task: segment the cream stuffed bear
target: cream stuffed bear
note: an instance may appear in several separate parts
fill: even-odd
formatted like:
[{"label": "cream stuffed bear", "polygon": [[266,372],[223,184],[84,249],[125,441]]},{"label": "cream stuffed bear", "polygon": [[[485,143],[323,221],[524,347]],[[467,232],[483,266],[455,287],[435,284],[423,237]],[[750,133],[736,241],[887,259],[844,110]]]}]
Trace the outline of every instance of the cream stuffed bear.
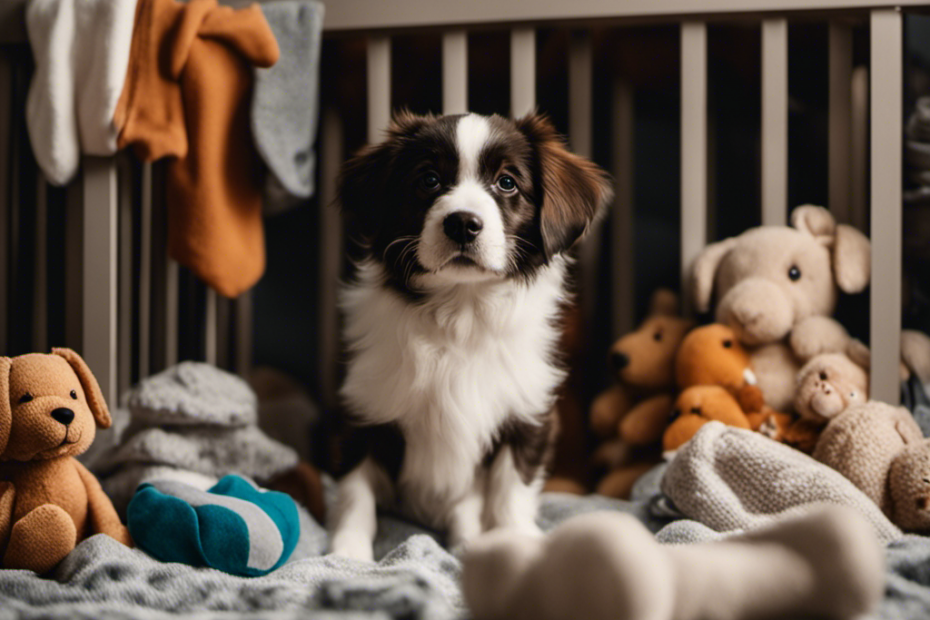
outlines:
[{"label": "cream stuffed bear", "polygon": [[845,329],[830,317],[835,308],[838,292],[857,293],[865,289],[870,279],[870,242],[862,233],[849,226],[838,224],[825,208],[807,205],[795,208],[791,218],[792,226],[764,226],[751,229],[738,236],[706,246],[692,266],[692,289],[696,311],[710,311],[712,297],[716,299],[716,322],[728,324],[736,330],[742,343],[750,349],[753,368],[767,405],[778,411],[790,411],[794,398],[796,376],[803,363],[819,353],[845,351],[850,339]]},{"label": "cream stuffed bear", "polygon": [[563,620],[573,618],[589,620],[677,620],[806,617],[845,619],[865,614],[876,607],[884,591],[884,553],[870,525],[858,513],[847,507],[829,506],[802,517],[780,521],[767,528],[715,542],[689,545],[660,545],[639,521],[630,515],[617,512],[595,512],[571,518],[543,539],[504,529],[495,530],[474,541],[464,556],[462,583],[465,598],[476,620]]}]

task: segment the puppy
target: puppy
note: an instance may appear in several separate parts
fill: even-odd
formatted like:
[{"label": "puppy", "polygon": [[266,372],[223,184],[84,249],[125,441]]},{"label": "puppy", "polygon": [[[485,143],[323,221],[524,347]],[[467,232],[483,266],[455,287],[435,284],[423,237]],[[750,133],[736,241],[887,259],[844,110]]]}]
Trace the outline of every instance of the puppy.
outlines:
[{"label": "puppy", "polygon": [[98,533],[104,533],[127,545],[131,544],[130,536],[96,478],[73,457],[85,451],[93,441],[97,426],[108,428],[112,420],[96,380],[81,357],[71,349],[52,349],[52,354],[30,354],[12,358],[0,357],[0,555],[2,567],[28,569],[41,574],[51,570],[85,537]]},{"label": "puppy", "polygon": [[556,359],[557,321],[565,297],[566,251],[579,239],[612,196],[608,178],[595,164],[570,153],[548,120],[536,114],[514,121],[497,116],[417,116],[405,113],[395,119],[384,142],[368,147],[344,165],[340,182],[341,199],[356,275],[343,291],[341,303],[350,358],[341,394],[355,432],[343,449],[343,476],[331,522],[333,553],[370,560],[376,528],[376,503],[389,504],[431,527],[448,531],[449,546],[462,545],[488,529],[509,525],[534,533],[537,501],[553,440],[555,390],[565,376]]}]

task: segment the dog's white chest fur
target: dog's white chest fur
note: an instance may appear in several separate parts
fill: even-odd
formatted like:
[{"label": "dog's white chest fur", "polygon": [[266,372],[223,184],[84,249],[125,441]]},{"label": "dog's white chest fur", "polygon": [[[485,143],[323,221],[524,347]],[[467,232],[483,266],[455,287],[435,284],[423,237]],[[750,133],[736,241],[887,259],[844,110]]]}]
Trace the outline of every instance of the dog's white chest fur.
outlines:
[{"label": "dog's white chest fur", "polygon": [[412,303],[382,286],[382,271],[373,263],[362,264],[358,283],[345,289],[341,303],[346,314],[346,334],[353,357],[341,392],[348,406],[365,424],[395,423],[402,428],[407,446],[398,485],[405,504],[430,522],[441,515],[442,507],[460,499],[472,488],[477,467],[506,420],[535,423],[553,407],[553,392],[565,374],[552,361],[558,333],[554,323],[563,293],[564,261],[559,257],[529,284],[511,280],[460,285],[430,296],[421,303]]}]

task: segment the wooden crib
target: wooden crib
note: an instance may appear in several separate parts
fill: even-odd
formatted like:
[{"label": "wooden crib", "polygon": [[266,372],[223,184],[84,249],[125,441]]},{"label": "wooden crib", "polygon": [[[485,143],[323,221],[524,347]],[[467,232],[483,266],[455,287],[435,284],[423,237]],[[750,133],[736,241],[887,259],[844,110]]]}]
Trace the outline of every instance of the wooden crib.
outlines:
[{"label": "wooden crib", "polygon": [[[535,107],[536,27],[560,27],[574,31],[568,50],[569,139],[575,152],[592,155],[592,46],[588,28],[609,25],[673,24],[680,28],[681,116],[681,274],[708,240],[708,23],[751,21],[761,24],[761,221],[765,224],[786,224],[788,206],[788,24],[793,20],[819,20],[829,25],[829,207],[839,221],[864,227],[869,216],[873,248],[870,322],[873,397],[895,403],[899,398],[898,358],[901,325],[902,235],[902,11],[921,11],[922,2],[906,0],[623,0],[470,0],[466,2],[339,0],[326,6],[325,34],[330,37],[364,37],[367,41],[367,133],[377,141],[398,101],[390,101],[392,34],[408,32],[433,32],[442,39],[442,113],[458,113],[467,110],[467,50],[469,29],[496,29],[510,32],[511,114],[520,115]],[[183,358],[200,358],[244,374],[250,365],[252,315],[249,294],[230,302],[188,279],[166,255],[161,165],[140,164],[124,153],[112,158],[84,157],[81,177],[65,189],[49,187],[31,160],[22,111],[29,70],[21,0],[0,5],[0,354],[39,351],[60,343],[82,351],[111,403],[133,382]],[[338,317],[335,301],[343,251],[338,214],[332,207],[337,169],[344,158],[342,128],[357,119],[343,118],[338,110],[323,109],[318,147],[320,155],[319,261],[318,318],[319,392],[326,406],[333,405],[338,374]],[[632,94],[630,85],[617,78],[613,91],[616,204],[609,220],[612,242],[610,302],[614,333],[625,331],[633,322],[633,287],[631,194]],[[864,23],[870,31],[869,67],[853,67],[852,30]],[[582,286],[592,291],[599,247],[596,235],[582,248]]]}]

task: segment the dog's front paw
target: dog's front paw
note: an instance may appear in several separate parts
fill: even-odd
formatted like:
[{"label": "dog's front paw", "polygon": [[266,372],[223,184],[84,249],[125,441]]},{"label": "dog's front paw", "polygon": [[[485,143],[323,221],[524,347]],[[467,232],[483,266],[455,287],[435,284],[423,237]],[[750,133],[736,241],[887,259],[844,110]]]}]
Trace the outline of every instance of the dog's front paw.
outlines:
[{"label": "dog's front paw", "polygon": [[330,553],[333,555],[369,562],[373,562],[373,549],[371,541],[365,537],[354,533],[339,533],[334,536],[331,545]]}]

